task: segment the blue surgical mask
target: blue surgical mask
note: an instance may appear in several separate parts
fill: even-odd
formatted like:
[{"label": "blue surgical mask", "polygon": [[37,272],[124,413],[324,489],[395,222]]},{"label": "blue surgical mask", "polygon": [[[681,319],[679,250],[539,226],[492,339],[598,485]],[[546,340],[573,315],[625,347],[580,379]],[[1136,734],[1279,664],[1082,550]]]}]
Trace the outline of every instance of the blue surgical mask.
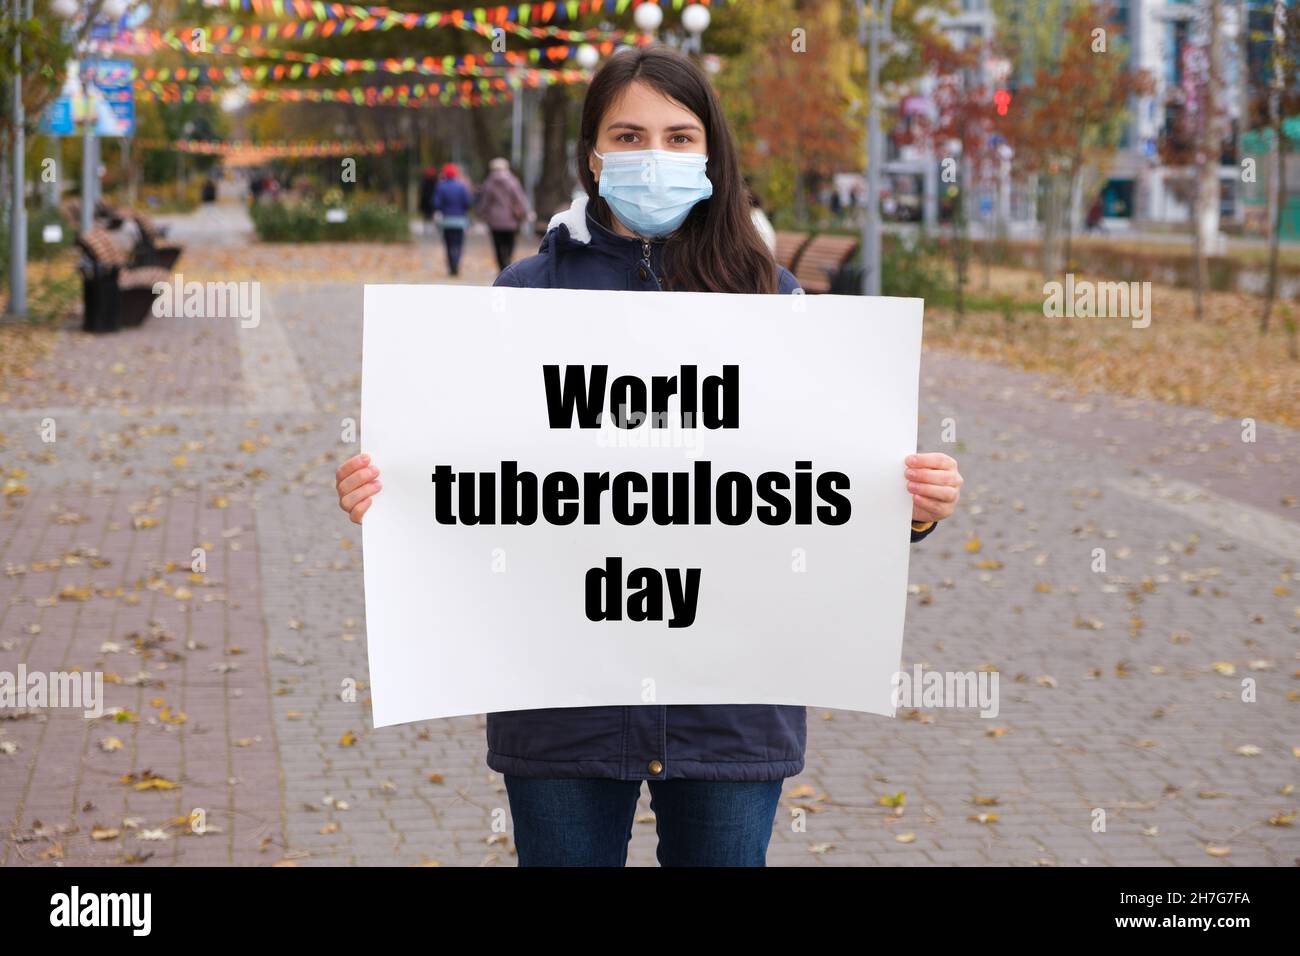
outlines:
[{"label": "blue surgical mask", "polygon": [[648,149],[595,153],[602,162],[598,194],[608,202],[613,212],[622,223],[637,234],[648,237],[665,237],[680,226],[696,204],[712,196],[713,188],[706,171],[707,155]]}]

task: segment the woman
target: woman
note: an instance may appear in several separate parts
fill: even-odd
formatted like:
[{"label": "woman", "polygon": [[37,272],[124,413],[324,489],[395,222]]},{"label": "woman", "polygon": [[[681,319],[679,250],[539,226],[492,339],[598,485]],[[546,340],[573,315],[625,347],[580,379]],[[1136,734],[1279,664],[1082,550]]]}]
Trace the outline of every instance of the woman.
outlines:
[{"label": "woman", "polygon": [[[662,865],[763,865],[784,778],[803,771],[806,736],[805,707],[769,705],[651,706],[561,708],[488,714],[488,765],[505,775],[520,865],[623,865],[642,780],[649,783]],[[798,285],[788,271],[778,267],[754,227],[730,132],[706,78],[690,60],[662,47],[619,53],[592,80],[581,119],[578,172],[586,194],[553,218],[539,254],[514,263],[497,278],[500,286],[792,294]],[[905,477],[913,498],[912,540],[918,540],[953,511],[962,480],[952,459],[939,454],[908,456]],[[378,468],[364,454],[343,463],[336,475],[341,508],[359,523],[381,487]]]},{"label": "woman", "polygon": [[458,276],[463,249],[465,232],[468,226],[468,213],[473,201],[471,191],[461,178],[458,166],[448,162],[442,169],[442,176],[435,189],[434,196],[434,208],[440,215],[449,272],[452,277]]},{"label": "woman", "polygon": [[510,168],[509,161],[500,157],[492,160],[489,165],[489,174],[481,185],[477,198],[478,214],[490,230],[499,270],[504,270],[512,263],[516,238],[521,225],[532,217],[532,210],[522,187]]}]

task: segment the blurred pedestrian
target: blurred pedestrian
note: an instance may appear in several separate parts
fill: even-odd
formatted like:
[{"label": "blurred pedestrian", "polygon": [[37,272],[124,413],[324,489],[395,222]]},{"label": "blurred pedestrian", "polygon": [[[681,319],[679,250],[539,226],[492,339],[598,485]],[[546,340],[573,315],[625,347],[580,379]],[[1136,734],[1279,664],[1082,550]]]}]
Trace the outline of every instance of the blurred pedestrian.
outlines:
[{"label": "blurred pedestrian", "polygon": [[468,226],[468,214],[473,202],[471,191],[461,177],[458,167],[452,163],[446,163],[442,170],[442,175],[434,193],[434,207],[439,216],[447,258],[448,269],[451,276],[458,276],[463,249],[465,232]]},{"label": "blurred pedestrian", "polygon": [[433,219],[435,211],[434,198],[438,180],[437,170],[431,166],[424,170],[419,189],[418,207],[423,221],[422,234],[427,235],[433,235]]},{"label": "blurred pedestrian", "polygon": [[478,214],[486,223],[491,232],[493,244],[499,270],[504,270],[512,261],[518,231],[522,225],[533,218],[533,212],[521,184],[510,168],[509,161],[498,156],[489,163],[489,174],[482,184],[477,197]]}]

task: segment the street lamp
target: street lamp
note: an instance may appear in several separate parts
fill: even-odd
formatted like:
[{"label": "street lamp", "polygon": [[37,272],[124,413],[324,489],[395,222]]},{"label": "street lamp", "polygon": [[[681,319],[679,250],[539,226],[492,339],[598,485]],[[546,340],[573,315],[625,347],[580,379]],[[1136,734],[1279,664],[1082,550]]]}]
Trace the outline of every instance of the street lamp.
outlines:
[{"label": "street lamp", "polygon": [[654,34],[663,22],[663,11],[656,2],[644,2],[635,7],[634,22],[638,29],[647,34]]},{"label": "street lamp", "polygon": [[868,45],[869,73],[868,122],[866,153],[867,170],[866,213],[864,217],[862,241],[863,253],[863,295],[879,295],[881,287],[881,249],[879,201],[883,152],[878,108],[880,43],[881,39],[892,39],[890,24],[894,0],[886,0],[882,17],[879,0],[871,0],[871,16],[869,26],[865,14],[865,0],[857,0],[859,19],[859,42]]},{"label": "street lamp", "polygon": [[599,61],[599,52],[592,44],[584,44],[579,47],[576,56],[576,60],[579,67],[585,70],[593,69]]},{"label": "street lamp", "polygon": [[707,7],[699,3],[692,3],[683,9],[681,17],[682,26],[687,32],[689,36],[683,48],[686,52],[698,54],[702,52],[702,35],[711,23],[711,14]]}]

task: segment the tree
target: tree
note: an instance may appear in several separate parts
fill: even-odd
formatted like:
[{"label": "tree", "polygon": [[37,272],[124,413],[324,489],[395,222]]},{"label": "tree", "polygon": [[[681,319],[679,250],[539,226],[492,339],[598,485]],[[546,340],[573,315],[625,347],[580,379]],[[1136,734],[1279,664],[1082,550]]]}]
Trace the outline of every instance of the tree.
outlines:
[{"label": "tree", "polygon": [[1043,182],[1043,236],[1041,262],[1045,277],[1057,273],[1068,261],[1074,225],[1073,214],[1082,179],[1088,167],[1101,169],[1119,140],[1128,117],[1127,105],[1131,98],[1151,91],[1151,77],[1125,65],[1125,45],[1113,19],[1113,8],[1106,2],[1083,2],[1063,9],[1064,21],[1056,23],[1057,42],[1053,45],[1037,35],[1034,44],[1026,44],[1022,35],[1011,30],[1005,49],[1015,65],[1019,56],[1036,65],[1026,86],[1024,63],[1013,67],[1013,74],[1023,78],[1005,118],[998,127],[1015,151],[1017,167],[1023,172],[1036,174]]},{"label": "tree", "polygon": [[923,58],[930,70],[932,110],[915,117],[906,133],[897,137],[902,141],[924,144],[932,155],[942,157],[942,179],[949,182],[949,171],[956,186],[956,200],[954,206],[952,248],[954,270],[955,310],[959,323],[964,314],[964,291],[967,279],[970,246],[966,211],[968,190],[992,155],[991,138],[997,117],[993,90],[980,76],[985,54],[984,46],[975,43],[958,48],[945,36],[938,34],[925,37],[922,48]]},{"label": "tree", "polygon": [[[723,55],[724,64],[714,80],[737,140],[743,166],[770,208],[792,209],[795,220],[806,221],[812,192],[833,173],[862,170],[865,141],[867,74],[866,51],[858,42],[856,5],[850,0],[748,0],[718,7],[706,40],[709,51]],[[925,71],[921,40],[937,30],[932,19],[916,16],[920,0],[896,0],[892,21],[895,43],[881,66],[882,99]],[[887,134],[890,116],[881,117]]]},{"label": "tree", "polygon": [[[1260,326],[1261,334],[1268,331],[1277,293],[1280,237],[1287,192],[1286,169],[1289,145],[1285,124],[1287,116],[1300,111],[1300,16],[1288,15],[1286,0],[1274,0],[1272,25],[1271,76],[1266,98],[1252,100],[1252,120],[1266,119],[1272,134],[1273,159],[1270,182],[1268,275]],[[1258,115],[1266,112],[1266,118]]]}]

